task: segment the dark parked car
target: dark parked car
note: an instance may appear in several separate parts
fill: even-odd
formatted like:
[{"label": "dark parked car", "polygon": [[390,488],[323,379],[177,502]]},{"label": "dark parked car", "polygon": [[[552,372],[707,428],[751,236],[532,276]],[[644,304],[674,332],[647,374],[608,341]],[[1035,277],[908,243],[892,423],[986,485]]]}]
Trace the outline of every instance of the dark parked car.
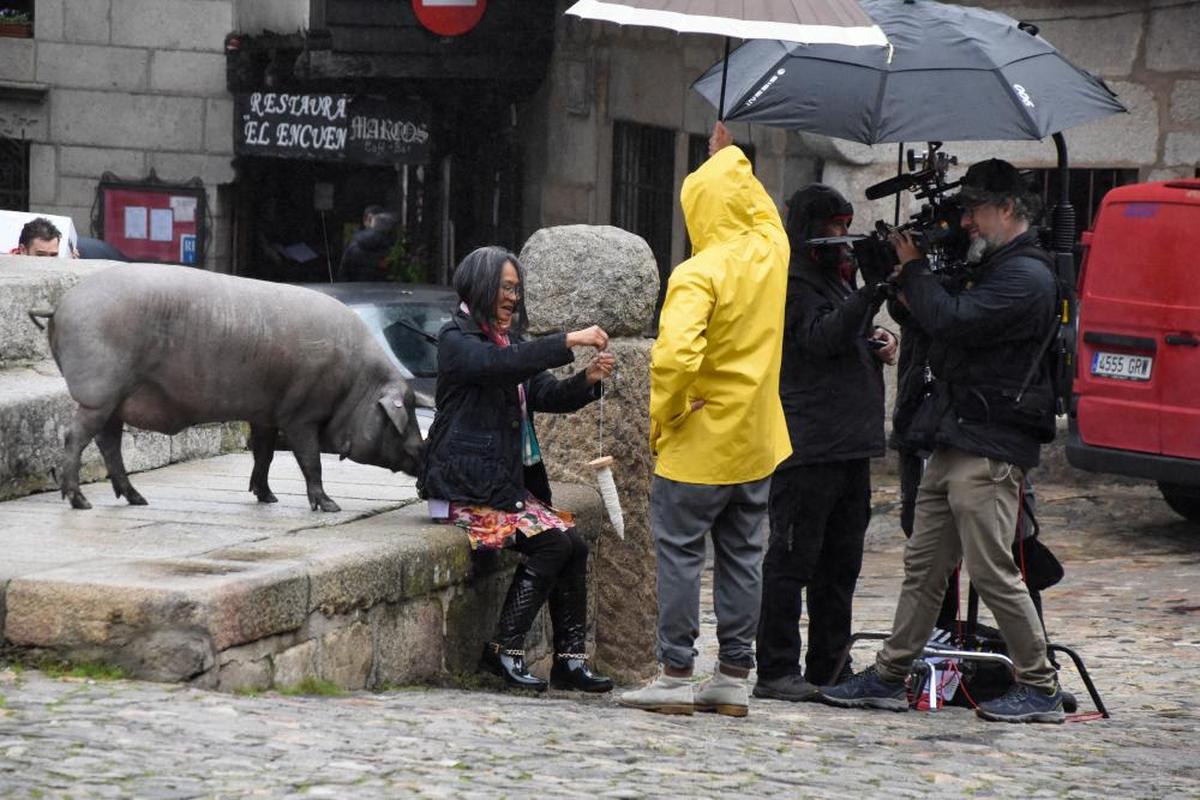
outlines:
[{"label": "dark parked car", "polygon": [[78,236],[76,247],[80,259],[98,259],[125,262],[131,261],[126,255],[113,245],[103,240],[91,237]]},{"label": "dark parked car", "polygon": [[417,404],[417,417],[424,435],[433,420],[437,367],[436,334],[449,319],[458,302],[456,293],[451,288],[431,285],[363,282],[306,284],[307,287],[331,296],[348,306],[360,316],[393,359],[414,390]]}]

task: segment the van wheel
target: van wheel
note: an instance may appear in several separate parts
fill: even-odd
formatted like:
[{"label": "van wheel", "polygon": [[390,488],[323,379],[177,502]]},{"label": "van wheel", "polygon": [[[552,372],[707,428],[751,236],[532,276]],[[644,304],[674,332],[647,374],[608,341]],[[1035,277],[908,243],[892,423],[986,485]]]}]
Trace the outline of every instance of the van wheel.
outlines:
[{"label": "van wheel", "polygon": [[1158,487],[1165,501],[1171,509],[1191,522],[1200,524],[1200,487],[1159,482]]}]

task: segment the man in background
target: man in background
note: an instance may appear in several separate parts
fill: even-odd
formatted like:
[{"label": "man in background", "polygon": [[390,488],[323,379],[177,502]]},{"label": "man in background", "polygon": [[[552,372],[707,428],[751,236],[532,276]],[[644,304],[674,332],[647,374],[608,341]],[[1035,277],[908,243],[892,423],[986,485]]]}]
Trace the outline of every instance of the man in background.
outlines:
[{"label": "man in background", "polygon": [[49,220],[42,217],[38,217],[26,223],[22,228],[19,238],[18,247],[11,251],[12,254],[42,257],[58,257],[60,251],[61,233],[57,227]]}]

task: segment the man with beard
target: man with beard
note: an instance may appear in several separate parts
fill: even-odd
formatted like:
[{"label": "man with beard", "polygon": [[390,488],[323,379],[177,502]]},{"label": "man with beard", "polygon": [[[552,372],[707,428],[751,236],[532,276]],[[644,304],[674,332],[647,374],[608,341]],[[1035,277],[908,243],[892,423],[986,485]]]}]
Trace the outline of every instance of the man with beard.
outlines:
[{"label": "man with beard", "polygon": [[1013,165],[994,159],[971,166],[962,181],[963,225],[971,239],[966,280],[948,287],[938,280],[907,233],[892,235],[901,266],[897,271],[898,286],[913,317],[930,338],[928,359],[935,390],[914,416],[913,427],[933,448],[918,493],[914,529],[905,549],[905,575],[891,633],[870,668],[822,692],[822,698],[835,706],[908,710],[904,680],[931,633],[951,573],[962,559],[977,591],[994,616],[1016,670],[1017,681],[1006,695],[979,705],[978,715],[992,721],[1061,723],[1064,719],[1062,696],[1055,669],[1047,658],[1044,630],[1011,552],[1023,474],[1038,463],[1041,443],[1054,438],[1053,394],[1043,355],[1055,322],[1056,288],[1048,257],[1038,246],[1031,224],[1039,204]]},{"label": "man with beard", "polygon": [[[786,227],[791,248],[780,391],[793,452],[772,477],[769,511],[771,536],[763,567],[763,595],[757,638],[757,679],[754,696],[794,702],[814,698],[818,686],[837,682],[836,668],[851,635],[852,601],[862,562],[864,535],[871,516],[870,459],[884,455],[884,386],[881,365],[893,362],[898,343],[893,335],[872,322],[884,298],[878,285],[856,286],[857,266],[848,244],[821,240],[846,236],[854,213],[851,204],[832,187],[814,183],[795,192],[789,201]],[[808,601],[808,645],[803,673],[800,667],[802,594]]]}]

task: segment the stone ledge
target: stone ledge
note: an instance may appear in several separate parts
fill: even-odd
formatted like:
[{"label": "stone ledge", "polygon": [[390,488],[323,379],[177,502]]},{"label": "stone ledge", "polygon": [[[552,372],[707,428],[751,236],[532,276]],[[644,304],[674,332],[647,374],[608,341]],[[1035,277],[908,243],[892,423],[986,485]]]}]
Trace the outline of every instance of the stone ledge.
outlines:
[{"label": "stone ledge", "polygon": [[0,255],[0,366],[17,362],[51,359],[46,332],[35,326],[28,315],[30,309],[52,309],[64,293],[84,276],[113,265],[108,261],[55,259]]},{"label": "stone ledge", "polygon": [[[298,469],[288,456],[274,462],[272,482],[281,503],[271,506],[257,504],[243,488],[252,457],[243,453],[146,472],[137,484],[151,505],[131,508],[112,500],[88,513],[70,510],[51,494],[0,504],[0,523],[13,558],[0,567],[4,638],[17,647],[78,660],[96,660],[119,665],[132,677],[185,682],[226,690],[288,685],[313,676],[350,688],[426,680],[472,668],[498,613],[516,557],[473,555],[460,530],[430,523],[408,476],[325,458],[325,487],[345,511],[328,515],[309,511]],[[557,484],[555,501],[575,512],[579,529],[592,539],[605,518],[597,493],[589,487]],[[546,655],[545,621],[536,624],[528,643],[533,659]]]},{"label": "stone ledge", "polygon": [[[61,459],[64,435],[74,415],[76,406],[56,365],[50,360],[0,369],[0,501],[56,488],[57,484],[52,474]],[[241,422],[195,426],[173,436],[128,428],[123,440],[124,461],[130,474],[186,460],[207,457],[245,448],[247,434]],[[84,450],[81,477],[86,481],[102,479],[107,472],[94,442]]]}]

